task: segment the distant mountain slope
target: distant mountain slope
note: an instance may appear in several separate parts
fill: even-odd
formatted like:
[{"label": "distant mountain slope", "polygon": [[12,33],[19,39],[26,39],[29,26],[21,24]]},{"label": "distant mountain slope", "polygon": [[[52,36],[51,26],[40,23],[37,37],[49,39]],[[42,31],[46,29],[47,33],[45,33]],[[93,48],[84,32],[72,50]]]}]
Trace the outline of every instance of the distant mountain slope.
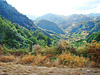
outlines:
[{"label": "distant mountain slope", "polygon": [[31,29],[36,30],[37,28],[37,27],[33,22],[32,20],[28,19],[28,17],[27,17],[24,15],[23,15],[16,10],[15,8],[10,5],[4,0],[0,0],[0,15],[6,19],[12,22],[12,23],[16,23],[28,29]]},{"label": "distant mountain slope", "polygon": [[38,21],[42,19],[44,19],[55,23],[60,20],[66,18],[64,16],[60,15],[58,15],[49,13],[47,14],[46,14],[42,16],[36,18],[36,21]]},{"label": "distant mountain slope", "polygon": [[28,18],[32,20],[35,20],[37,16],[33,15],[27,15]]},{"label": "distant mountain slope", "polygon": [[100,31],[100,20],[95,20],[97,21],[87,21],[78,23],[75,27],[73,27],[69,33],[73,34],[74,33],[81,33],[83,31],[87,31],[89,33],[97,32]]},{"label": "distant mountain slope", "polygon": [[59,34],[64,34],[63,30],[60,28],[54,23],[47,20],[41,19],[43,20],[41,20],[35,23],[38,25],[38,26],[44,29],[53,31]]},{"label": "distant mountain slope", "polygon": [[84,21],[93,20],[93,19],[85,15],[81,14],[74,14],[69,16],[65,16],[52,14],[47,14],[45,15],[44,15],[40,17],[37,18],[36,21],[38,20],[45,19],[55,23],[62,28],[65,29],[71,26],[75,23],[76,24],[82,21]]},{"label": "distant mountain slope", "polygon": [[91,14],[88,14],[86,15],[92,18],[96,18],[94,17],[100,16],[100,13],[89,13]]}]

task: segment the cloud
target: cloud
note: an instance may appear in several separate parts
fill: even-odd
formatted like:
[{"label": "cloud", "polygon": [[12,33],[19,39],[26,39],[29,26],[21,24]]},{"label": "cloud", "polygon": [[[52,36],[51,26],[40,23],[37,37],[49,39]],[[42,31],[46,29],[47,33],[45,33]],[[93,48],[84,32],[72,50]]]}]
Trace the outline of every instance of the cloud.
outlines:
[{"label": "cloud", "polygon": [[34,14],[32,15],[43,15],[47,13],[52,13],[57,14],[66,15],[81,13],[81,14],[86,13],[99,12],[99,7],[100,9],[99,3],[100,5],[100,0],[7,0],[8,2],[9,3],[13,6],[20,12],[24,14],[30,15]]},{"label": "cloud", "polygon": [[89,0],[91,1],[87,1],[85,4],[84,2],[82,6],[78,6],[74,8],[77,10],[88,10],[97,8],[99,3],[100,3],[100,0]]}]

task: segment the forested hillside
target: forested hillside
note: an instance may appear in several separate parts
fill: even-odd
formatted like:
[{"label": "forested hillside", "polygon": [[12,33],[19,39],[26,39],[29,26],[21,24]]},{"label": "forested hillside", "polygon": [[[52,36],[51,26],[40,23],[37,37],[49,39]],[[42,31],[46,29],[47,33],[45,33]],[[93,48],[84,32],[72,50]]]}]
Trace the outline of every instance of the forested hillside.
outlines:
[{"label": "forested hillside", "polygon": [[100,20],[95,20],[97,21],[89,21],[81,22],[72,28],[71,33],[70,31],[71,34],[76,33],[76,34],[79,33],[79,34],[83,31],[87,31],[89,33],[97,32],[100,31]]},{"label": "forested hillside", "polygon": [[37,30],[34,32],[22,27],[19,27],[21,26],[14,24],[16,25],[13,24],[9,21],[5,20],[5,19],[0,17],[0,44],[3,44],[1,45],[5,44],[5,46],[7,46],[9,48],[25,48],[29,47],[30,43],[31,40],[33,43],[34,44],[39,44],[44,46],[47,45],[49,46],[51,43],[52,39],[44,35],[41,31]]},{"label": "forested hillside", "polygon": [[64,34],[63,30],[59,27],[58,28],[57,24],[54,23],[47,20],[42,20],[44,19],[40,20],[37,22],[36,21],[37,26],[41,27],[41,28],[46,30],[50,30],[59,34]]}]

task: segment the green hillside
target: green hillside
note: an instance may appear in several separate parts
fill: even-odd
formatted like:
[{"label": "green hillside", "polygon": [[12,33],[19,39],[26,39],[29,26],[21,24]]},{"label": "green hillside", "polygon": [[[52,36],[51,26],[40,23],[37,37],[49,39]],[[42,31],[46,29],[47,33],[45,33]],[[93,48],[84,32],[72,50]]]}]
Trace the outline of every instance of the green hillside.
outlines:
[{"label": "green hillside", "polygon": [[70,33],[72,34],[75,33],[81,33],[83,31],[87,31],[89,33],[97,32],[100,31],[100,20],[95,20],[97,21],[87,21],[78,23],[75,27],[73,27]]},{"label": "green hillside", "polygon": [[0,44],[2,44],[3,46],[3,44],[9,48],[24,48],[29,47],[30,43],[31,40],[33,43],[34,44],[39,44],[44,46],[47,45],[49,46],[51,43],[52,40],[54,40],[44,35],[41,31],[37,30],[34,32],[27,29],[19,26],[20,25],[13,24],[9,21],[5,20],[5,19],[0,17]]},{"label": "green hillside", "polygon": [[63,30],[54,23],[47,20],[42,20],[44,19],[40,20],[37,22],[36,23],[38,26],[44,29],[53,31],[59,34],[64,34]]},{"label": "green hillside", "polygon": [[93,41],[91,40],[97,40],[95,41],[100,42],[100,30],[99,32],[90,34],[87,38],[86,41],[89,43]]}]

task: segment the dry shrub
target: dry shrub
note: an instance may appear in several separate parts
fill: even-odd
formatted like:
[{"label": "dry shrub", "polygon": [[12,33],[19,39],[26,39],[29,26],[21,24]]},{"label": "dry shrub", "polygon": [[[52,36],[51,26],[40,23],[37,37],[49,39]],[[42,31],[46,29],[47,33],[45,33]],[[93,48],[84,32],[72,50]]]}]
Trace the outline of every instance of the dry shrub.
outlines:
[{"label": "dry shrub", "polygon": [[76,53],[75,49],[72,44],[69,43],[65,40],[60,40],[57,46],[57,50],[59,51],[59,55],[60,54],[64,52],[69,51],[72,53]]},{"label": "dry shrub", "polygon": [[57,46],[59,51],[60,51],[61,54],[63,50],[64,52],[66,48],[66,41],[64,40],[60,40]]},{"label": "dry shrub", "polygon": [[95,61],[96,63],[100,63],[100,44],[95,42],[93,43],[88,44],[88,53],[90,54],[88,54],[91,60]]},{"label": "dry shrub", "polygon": [[41,55],[37,55],[34,60],[33,63],[33,65],[41,66],[52,67],[56,67],[60,64],[59,63],[57,60],[54,61],[49,58],[53,55],[49,54],[47,56],[43,56],[40,54]]},{"label": "dry shrub", "polygon": [[39,51],[44,49],[39,45],[34,45],[33,48],[34,51]]},{"label": "dry shrub", "polygon": [[4,54],[3,48],[4,47],[0,45],[0,55]]},{"label": "dry shrub", "polygon": [[0,61],[3,62],[11,62],[15,60],[15,57],[12,55],[8,56],[0,56]]},{"label": "dry shrub", "polygon": [[51,54],[54,55],[58,54],[59,52],[55,46],[51,46],[53,47],[47,47],[44,49],[45,55]]},{"label": "dry shrub", "polygon": [[100,43],[97,43],[97,42],[93,40],[91,44],[90,42],[88,45],[88,55],[90,59],[90,60],[95,62],[96,63],[90,66],[96,67],[100,67]]},{"label": "dry shrub", "polygon": [[32,63],[35,57],[34,55],[26,55],[21,58],[21,62],[24,64],[27,64]]},{"label": "dry shrub", "polygon": [[87,47],[85,46],[79,46],[81,47],[77,47],[79,48],[77,49],[75,54],[77,54],[79,56],[87,57],[88,55]]},{"label": "dry shrub", "polygon": [[59,63],[65,65],[69,67],[84,67],[88,65],[89,59],[83,58],[84,57],[74,56],[70,54],[64,53],[62,54],[57,58],[59,59]]},{"label": "dry shrub", "polygon": [[43,65],[43,64],[47,58],[47,56],[43,56],[40,54],[36,56],[33,62],[34,65]]}]

